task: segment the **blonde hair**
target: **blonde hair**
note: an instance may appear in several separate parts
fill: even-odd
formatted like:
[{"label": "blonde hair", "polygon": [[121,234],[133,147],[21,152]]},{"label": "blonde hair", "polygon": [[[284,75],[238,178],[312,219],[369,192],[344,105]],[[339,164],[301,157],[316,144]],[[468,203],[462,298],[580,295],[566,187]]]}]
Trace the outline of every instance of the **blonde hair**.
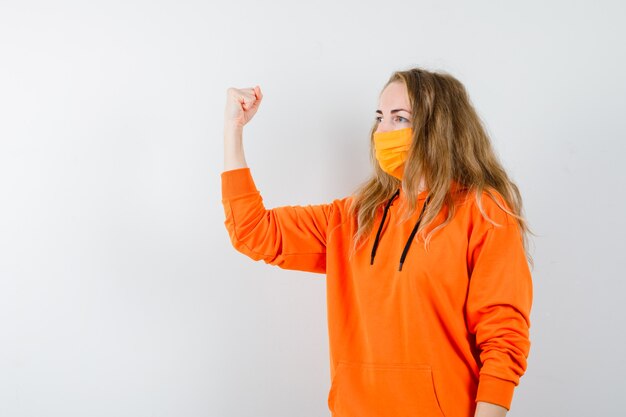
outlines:
[{"label": "blonde hair", "polygon": [[[378,120],[374,121],[370,134],[370,158],[374,168],[373,176],[361,185],[352,195],[349,214],[357,222],[350,257],[366,241],[372,230],[377,213],[401,186],[405,194],[408,207],[400,221],[407,221],[417,208],[418,187],[423,176],[429,192],[430,200],[416,236],[424,240],[426,251],[434,233],[446,226],[455,214],[455,203],[450,188],[454,180],[464,188],[474,191],[477,205],[484,217],[493,224],[498,225],[486,215],[482,207],[481,198],[484,190],[501,209],[515,218],[519,227],[527,260],[532,267],[533,261],[528,249],[530,229],[522,213],[522,199],[518,187],[511,181],[497,157],[482,122],[471,103],[464,86],[454,77],[446,73],[431,72],[420,68],[414,68],[407,70],[394,72],[383,88],[394,82],[404,82],[412,108],[413,140],[406,160],[402,182],[381,169],[375,155],[373,135],[378,125]],[[424,236],[425,231],[444,206],[448,211],[445,221],[433,228]],[[510,209],[502,205],[494,195],[493,191],[500,194]]]}]

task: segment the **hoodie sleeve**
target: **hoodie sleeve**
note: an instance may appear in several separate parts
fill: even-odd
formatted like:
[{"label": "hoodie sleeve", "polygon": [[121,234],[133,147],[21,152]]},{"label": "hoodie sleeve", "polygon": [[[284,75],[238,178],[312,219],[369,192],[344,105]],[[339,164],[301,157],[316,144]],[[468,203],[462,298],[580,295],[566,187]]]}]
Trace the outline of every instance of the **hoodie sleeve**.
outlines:
[{"label": "hoodie sleeve", "polygon": [[[475,335],[481,363],[478,390],[476,400],[500,405],[510,410],[514,389],[526,369],[530,346],[529,334],[532,297],[532,285],[530,272],[523,248],[522,237],[515,219],[497,207],[490,197],[484,196],[482,200],[486,215],[502,226],[495,226],[484,219],[479,211],[475,217],[475,223],[470,237],[468,257],[470,272],[470,280],[466,312],[469,332]],[[499,196],[499,201],[507,207],[503,199]]]},{"label": "hoodie sleeve", "polygon": [[233,245],[238,251],[257,261],[262,259],[265,263],[288,269],[320,273],[326,273],[326,236],[328,221],[333,209],[333,204],[298,206],[286,206],[269,209],[264,208],[263,200],[251,176],[250,168],[246,167],[222,172],[221,176],[222,190],[222,200],[225,216],[225,225]]}]

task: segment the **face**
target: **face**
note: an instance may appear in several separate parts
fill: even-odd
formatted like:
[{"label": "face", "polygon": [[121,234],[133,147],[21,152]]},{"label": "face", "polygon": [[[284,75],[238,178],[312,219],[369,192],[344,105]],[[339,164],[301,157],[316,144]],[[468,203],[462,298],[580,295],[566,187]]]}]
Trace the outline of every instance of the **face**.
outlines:
[{"label": "face", "polygon": [[411,119],[412,111],[406,87],[402,81],[390,83],[382,92],[379,99],[379,107],[376,111],[376,118],[379,123],[375,132],[383,132],[396,130],[405,128],[412,127]]}]

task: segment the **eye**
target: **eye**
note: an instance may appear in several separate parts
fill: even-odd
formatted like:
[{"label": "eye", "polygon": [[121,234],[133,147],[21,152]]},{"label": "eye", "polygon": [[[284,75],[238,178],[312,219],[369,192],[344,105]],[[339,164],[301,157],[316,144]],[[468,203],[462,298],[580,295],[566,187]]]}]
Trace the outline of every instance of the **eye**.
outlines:
[{"label": "eye", "polygon": [[[399,122],[403,123],[405,122],[409,122],[409,120],[401,116],[396,116],[396,120]],[[382,120],[382,116],[379,116],[375,117],[376,122],[380,123]]]}]

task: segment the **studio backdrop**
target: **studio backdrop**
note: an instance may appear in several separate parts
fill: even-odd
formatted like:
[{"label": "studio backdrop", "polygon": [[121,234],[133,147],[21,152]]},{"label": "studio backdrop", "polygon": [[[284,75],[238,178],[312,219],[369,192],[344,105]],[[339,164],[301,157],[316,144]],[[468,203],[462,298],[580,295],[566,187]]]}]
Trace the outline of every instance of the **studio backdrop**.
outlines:
[{"label": "studio backdrop", "polygon": [[528,368],[514,394],[510,417],[617,415],[623,412],[622,397],[626,386],[625,232],[626,75],[624,3],[616,1],[527,1],[520,3],[489,1],[221,1],[1,1],[0,6],[0,416],[15,417],[293,417],[330,416],[327,399],[330,383],[324,275],[285,270],[248,259],[232,247],[224,222],[219,176],[223,170],[223,120],[227,89],[260,86],[265,96],[257,114],[244,130],[245,157],[267,207],[328,203],[351,193],[370,175],[369,138],[380,91],[392,72],[416,66],[452,74],[464,84],[506,169],[522,193],[525,214],[535,235],[532,240],[534,296]]}]

